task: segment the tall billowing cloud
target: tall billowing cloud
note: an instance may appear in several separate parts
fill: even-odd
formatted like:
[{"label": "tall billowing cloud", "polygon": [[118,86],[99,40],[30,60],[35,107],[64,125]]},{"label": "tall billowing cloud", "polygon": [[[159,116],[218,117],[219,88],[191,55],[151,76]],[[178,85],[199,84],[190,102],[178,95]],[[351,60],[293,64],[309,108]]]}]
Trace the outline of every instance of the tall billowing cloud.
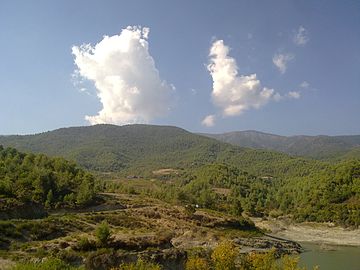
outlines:
[{"label": "tall billowing cloud", "polygon": [[[273,90],[262,86],[256,75],[257,74],[245,75],[238,74],[238,67],[235,59],[229,56],[229,47],[224,44],[223,40],[217,40],[211,45],[209,56],[210,62],[207,68],[213,80],[212,100],[214,104],[222,110],[223,116],[234,116],[239,115],[245,111],[253,108],[257,109],[269,102],[271,100],[276,100],[280,95]],[[209,126],[213,125],[215,120],[213,116],[208,116],[203,120],[203,124]]]},{"label": "tall billowing cloud", "polygon": [[153,58],[149,53],[148,46],[148,40],[149,28],[129,27],[121,31],[120,35],[106,36],[98,43],[94,46],[87,44],[72,47],[72,51],[78,71],[81,77],[93,81],[97,90],[97,95],[103,107],[96,116],[86,116],[85,118],[92,124],[108,123],[121,124],[149,122],[153,118],[162,116],[168,112],[172,94],[174,87],[161,79]]},{"label": "tall billowing cloud", "polygon": [[273,57],[273,63],[279,70],[281,74],[284,74],[286,72],[287,68],[287,66],[288,62],[294,59],[294,55],[292,54],[284,54],[278,53],[280,54],[275,54]]},{"label": "tall billowing cloud", "polygon": [[309,40],[308,31],[302,26],[301,25],[294,35],[293,40],[294,43],[299,46],[303,46],[306,45]]}]

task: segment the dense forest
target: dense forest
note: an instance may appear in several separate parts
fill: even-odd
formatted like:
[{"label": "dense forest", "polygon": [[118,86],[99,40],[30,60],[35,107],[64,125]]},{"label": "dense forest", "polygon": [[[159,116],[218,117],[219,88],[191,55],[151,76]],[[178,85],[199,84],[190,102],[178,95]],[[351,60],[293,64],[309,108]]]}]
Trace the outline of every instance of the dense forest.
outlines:
[{"label": "dense forest", "polygon": [[97,126],[65,128],[34,135],[16,136],[0,136],[0,144],[10,147],[14,147],[22,151],[39,153],[43,153],[52,156],[60,156],[75,161],[85,169],[98,172],[114,172],[121,175],[135,174],[145,176],[151,176],[151,170],[167,167],[178,168],[192,168],[215,162],[230,164],[255,175],[292,176],[304,175],[314,170],[324,167],[325,163],[308,159],[294,157],[278,152],[266,150],[257,150],[235,146],[189,132],[181,128],[168,126],[138,125],[117,126],[111,125],[95,125]]},{"label": "dense forest", "polygon": [[63,206],[72,207],[79,205],[85,205],[89,203],[93,200],[95,194],[94,187],[94,176],[77,167],[74,163],[67,161],[62,158],[52,158],[42,154],[28,154],[22,153],[13,148],[5,148],[0,145],[0,206],[1,210],[5,210],[14,206],[19,205],[35,204],[44,206],[50,208]]},{"label": "dense forest", "polygon": [[289,155],[300,156],[321,160],[336,161],[345,159],[349,156],[360,158],[359,148],[360,144],[360,135],[336,136],[327,136],[323,135],[315,136],[289,136],[289,137],[249,130],[250,131],[238,131],[220,134],[202,134],[208,137],[243,147],[248,147],[256,149],[265,149],[277,151],[289,154]]},{"label": "dense forest", "polygon": [[108,189],[119,189],[123,192],[143,193],[164,200],[176,203],[198,205],[202,207],[238,215],[245,213],[251,216],[269,216],[276,217],[284,215],[289,215],[298,221],[333,222],[339,225],[356,227],[360,225],[360,160],[350,160],[334,165],[327,165],[325,169],[310,171],[304,175],[285,178],[270,176],[255,176],[230,165],[216,163],[205,165],[199,168],[177,171],[171,175],[159,176],[155,187],[135,188],[130,188],[125,185],[108,183]]},{"label": "dense forest", "polygon": [[[244,211],[252,216],[270,216],[290,215],[298,221],[329,221],[349,226],[359,226],[359,196],[359,161],[355,159],[348,159],[339,163],[330,163],[291,156],[273,151],[248,149],[234,146],[188,132],[177,127],[138,125],[120,126],[106,125],[99,125],[91,127],[67,128],[30,136],[5,136],[0,139],[8,145],[14,145],[28,151],[42,152],[52,155],[58,155],[75,160],[84,168],[104,175],[131,176],[145,180],[153,177],[152,170],[171,167],[179,173],[167,177],[167,181],[160,181],[157,188],[143,191],[135,190],[135,192],[143,192],[168,201],[196,204],[209,208],[240,214]],[[0,195],[3,201],[41,204],[47,207],[74,206],[90,203],[94,196],[94,177],[72,163],[60,158],[51,158],[41,154],[22,154],[11,148],[7,149],[1,148],[0,185]]]}]

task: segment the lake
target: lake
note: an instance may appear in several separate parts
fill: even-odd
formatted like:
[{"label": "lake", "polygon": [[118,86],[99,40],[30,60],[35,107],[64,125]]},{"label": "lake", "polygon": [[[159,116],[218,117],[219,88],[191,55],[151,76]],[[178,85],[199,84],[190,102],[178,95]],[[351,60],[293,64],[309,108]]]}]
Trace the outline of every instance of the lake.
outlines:
[{"label": "lake", "polygon": [[323,246],[315,244],[305,243],[300,243],[306,251],[300,255],[300,265],[305,266],[310,270],[315,265],[319,265],[321,270],[360,270],[360,247],[338,246],[328,246],[330,245]]}]

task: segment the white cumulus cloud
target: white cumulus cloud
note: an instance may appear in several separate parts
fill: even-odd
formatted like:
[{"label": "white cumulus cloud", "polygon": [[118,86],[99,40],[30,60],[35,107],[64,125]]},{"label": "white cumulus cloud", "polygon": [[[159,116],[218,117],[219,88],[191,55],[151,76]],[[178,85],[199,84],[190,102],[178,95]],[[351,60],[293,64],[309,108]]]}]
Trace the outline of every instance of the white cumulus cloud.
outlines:
[{"label": "white cumulus cloud", "polygon": [[292,54],[284,54],[278,53],[273,56],[273,64],[279,69],[280,73],[284,74],[286,72],[287,68],[287,66],[288,62],[294,59],[294,55]]},{"label": "white cumulus cloud", "polygon": [[[238,115],[249,109],[253,108],[257,109],[264,105],[271,100],[277,100],[280,95],[273,90],[262,86],[256,75],[257,74],[245,75],[238,74],[238,67],[235,59],[229,56],[229,47],[224,44],[223,40],[217,40],[211,45],[209,56],[210,62],[207,68],[213,80],[212,100],[214,104],[222,110],[223,116],[233,116]],[[208,115],[203,122],[209,120],[205,122],[214,123]]]},{"label": "white cumulus cloud", "polygon": [[287,92],[289,93],[287,94],[289,98],[298,99],[301,97],[301,93],[298,91],[289,91],[291,92]]},{"label": "white cumulus cloud", "polygon": [[148,46],[148,42],[149,28],[133,27],[129,26],[121,31],[120,35],[108,36],[104,36],[102,40],[94,46],[87,44],[72,47],[72,52],[77,70],[81,77],[93,82],[97,90],[97,95],[103,107],[97,115],[84,117],[92,124],[108,123],[119,124],[124,124],[148,122],[154,118],[162,116],[168,112],[172,94],[175,88],[172,85],[161,79],[153,58],[149,53]]},{"label": "white cumulus cloud", "polygon": [[296,45],[301,46],[302,46],[306,45],[309,40],[308,31],[302,26],[300,26],[296,32],[294,34],[293,41]]},{"label": "white cumulus cloud", "polygon": [[305,89],[309,88],[310,84],[306,81],[303,81],[300,85],[301,88],[305,88]]},{"label": "white cumulus cloud", "polygon": [[211,127],[215,125],[215,121],[216,119],[215,115],[209,115],[207,116],[203,119],[201,123],[203,123],[201,124],[207,127]]}]

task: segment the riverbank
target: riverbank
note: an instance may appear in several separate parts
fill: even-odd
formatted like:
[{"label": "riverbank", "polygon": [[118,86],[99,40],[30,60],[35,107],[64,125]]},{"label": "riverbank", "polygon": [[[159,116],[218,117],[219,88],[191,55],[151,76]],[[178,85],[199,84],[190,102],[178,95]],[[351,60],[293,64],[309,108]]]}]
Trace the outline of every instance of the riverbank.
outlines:
[{"label": "riverbank", "polygon": [[316,223],[312,222],[296,223],[286,218],[278,219],[270,218],[266,219],[256,218],[252,218],[252,220],[256,226],[269,232],[269,234],[278,237],[287,239],[298,242],[307,242],[326,245],[360,246],[360,229],[349,229],[336,226],[330,223]]}]

